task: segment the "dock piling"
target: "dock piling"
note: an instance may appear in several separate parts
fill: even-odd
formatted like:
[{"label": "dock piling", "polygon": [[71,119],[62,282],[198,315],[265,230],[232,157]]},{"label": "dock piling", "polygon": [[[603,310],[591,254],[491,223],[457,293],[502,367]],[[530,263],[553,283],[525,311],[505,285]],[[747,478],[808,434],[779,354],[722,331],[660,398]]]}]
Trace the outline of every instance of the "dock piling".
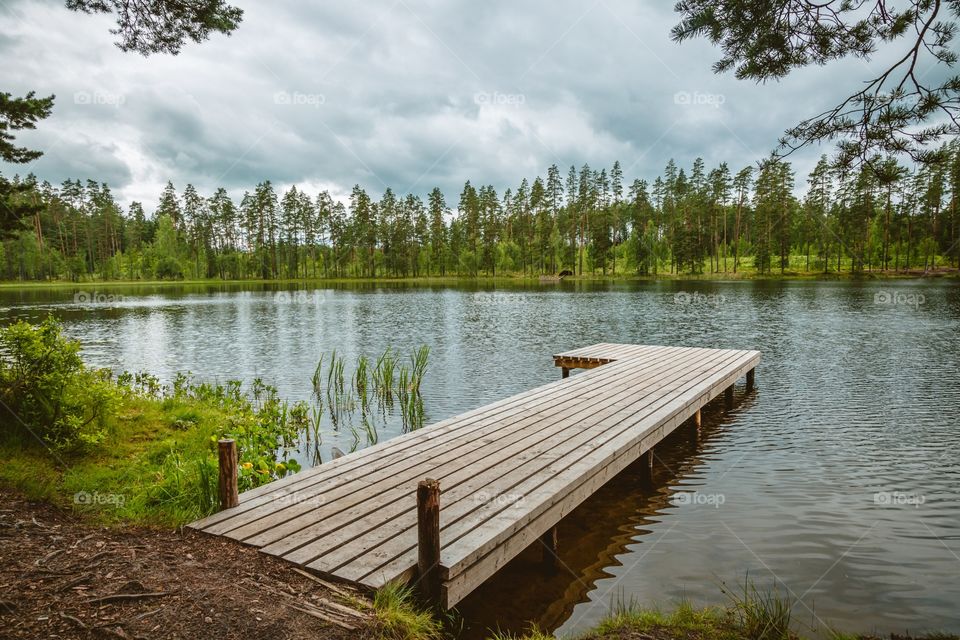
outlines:
[{"label": "dock piling", "polygon": [[748,370],[746,377],[746,387],[748,391],[752,390],[755,385],[755,368]]},{"label": "dock piling", "polygon": [[220,510],[236,507],[239,503],[237,466],[238,460],[236,442],[232,439],[222,439],[218,441],[219,471],[218,489]]},{"label": "dock piling", "polygon": [[653,468],[653,451],[652,448],[642,454],[640,458],[640,476],[641,482],[644,486],[649,487],[653,484],[652,476]]},{"label": "dock piling", "polygon": [[555,525],[541,536],[540,541],[543,546],[542,551],[542,564],[546,572],[551,574],[556,572],[558,557],[558,537],[557,526]]},{"label": "dock piling", "polygon": [[729,411],[733,409],[734,405],[734,389],[733,385],[731,385],[725,389],[724,394],[725,409]]},{"label": "dock piling", "polygon": [[432,605],[438,605],[441,601],[440,556],[440,526],[439,522],[440,508],[439,502],[440,490],[439,481],[429,478],[418,483],[417,494],[418,554],[419,587],[424,600]]},{"label": "dock piling", "polygon": [[566,367],[562,367],[561,369],[562,379],[565,379],[569,377],[570,369]]}]

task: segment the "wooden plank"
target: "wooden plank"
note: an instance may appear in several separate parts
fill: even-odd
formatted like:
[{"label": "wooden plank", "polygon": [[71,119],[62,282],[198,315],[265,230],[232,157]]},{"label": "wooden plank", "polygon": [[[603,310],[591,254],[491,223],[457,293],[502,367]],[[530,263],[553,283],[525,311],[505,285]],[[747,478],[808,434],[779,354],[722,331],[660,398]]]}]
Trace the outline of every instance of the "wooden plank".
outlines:
[{"label": "wooden plank", "polygon": [[[451,577],[444,583],[445,606],[452,606],[561,518],[568,513],[607,481],[636,459],[638,451],[647,449],[684,422],[694,412],[719,394],[759,361],[758,352],[748,352],[733,372],[719,370],[711,377],[714,381],[709,387],[694,398],[679,397],[661,411],[644,419],[647,426],[638,428],[642,435],[620,434],[615,453],[604,456],[604,450],[594,449],[575,465],[581,468],[589,468],[593,473],[577,485],[560,488],[550,486],[544,490],[544,501],[550,501],[551,496],[566,496],[566,499],[554,500],[542,514],[522,525],[521,520],[512,513],[510,520],[501,517],[502,527],[498,534],[489,537],[490,522],[482,529],[476,530],[476,538],[466,538],[445,547],[442,557]],[[518,536],[512,535],[518,531],[523,532]]]},{"label": "wooden plank", "polygon": [[[418,568],[416,482],[426,476],[443,481],[440,560],[441,597],[445,606],[452,606],[559,521],[596,490],[749,371],[751,375],[760,358],[760,352],[600,343],[553,355],[556,366],[594,369],[472,410],[240,496],[240,505],[189,526],[263,546],[263,550],[324,574],[375,587],[390,581],[413,579]],[[482,491],[491,496],[523,495],[522,503],[472,499]]]},{"label": "wooden plank", "polygon": [[[605,395],[600,411],[585,405],[576,413],[568,415],[562,422],[545,427],[535,426],[524,440],[533,440],[533,446],[527,446],[525,441],[495,452],[496,458],[481,457],[477,460],[452,460],[447,468],[455,469],[454,474],[444,478],[445,486],[453,487],[445,492],[443,517],[448,524],[463,512],[477,508],[476,503],[471,504],[465,499],[488,487],[497,485],[514,472],[530,462],[543,464],[550,459],[559,459],[561,452],[573,452],[599,435],[587,430],[586,424],[603,421],[616,425],[629,411],[611,401],[630,398],[637,404],[645,396],[655,400],[658,387],[651,384],[641,386],[627,379],[619,395]],[[394,519],[410,510],[409,491],[404,491],[391,507],[375,504],[375,524],[359,521],[351,523],[351,538],[362,538],[364,545],[377,547],[374,553],[360,555],[362,561],[389,553],[390,545],[380,545],[381,541],[410,528],[411,524],[405,519]],[[283,557],[294,562],[309,562],[310,554],[322,549],[325,553],[307,566],[322,571],[330,571],[355,556],[352,551],[339,552],[320,542]],[[647,372],[648,379],[659,378],[658,385],[668,378],[660,376],[681,361],[674,360],[661,371]],[[713,357],[708,353],[702,354],[687,354],[686,358]],[[399,554],[408,549],[401,548],[395,551]],[[276,548],[266,548],[267,552],[275,552]]]},{"label": "wooden plank", "polygon": [[[554,487],[556,477],[569,477],[575,470],[580,469],[597,455],[619,447],[634,447],[635,443],[623,444],[623,439],[642,439],[650,429],[660,428],[674,417],[674,413],[695,405],[701,396],[703,384],[696,380],[691,384],[687,384],[672,394],[664,398],[664,402],[659,403],[654,413],[641,413],[636,421],[624,423],[623,428],[611,433],[609,438],[598,446],[591,448],[589,455],[572,457],[570,466],[562,469],[546,482],[542,483],[544,494],[535,494],[552,497],[563,494]],[[487,531],[487,527],[470,532],[463,538],[448,542],[445,549],[444,564],[450,568],[452,574],[458,573],[459,569],[456,563],[469,563],[472,556],[459,557],[457,553],[459,548],[470,549],[474,555],[483,548],[475,544],[478,537]],[[530,492],[523,491],[527,498],[523,504],[523,510],[527,513],[518,514],[514,512],[508,514],[509,518],[504,518],[504,511],[500,510],[491,519],[509,520],[511,525],[523,527],[524,519],[543,506],[537,499],[529,500]],[[729,375],[724,369],[712,368],[711,378]],[[732,365],[749,359],[749,353],[725,362]],[[635,449],[633,454],[634,460],[643,452]],[[528,489],[527,484],[514,487]],[[662,432],[664,436],[670,432],[671,430]]]},{"label": "wooden plank", "polygon": [[[649,396],[653,405],[659,401],[659,393],[665,384],[674,383],[670,378],[662,378],[657,386],[649,390],[647,394],[639,396],[622,405],[619,398],[611,398],[610,407],[596,416],[596,423],[589,428],[581,423],[577,433],[580,437],[571,449],[551,442],[550,455],[546,456],[546,464],[555,465],[560,452],[577,456],[582,454],[582,447],[594,447],[610,434],[603,433],[610,427],[614,426],[645,408],[643,401]],[[468,489],[476,491],[483,489],[492,494],[509,493],[512,489],[511,478],[506,470],[498,470],[494,477],[494,484],[484,487],[469,486]],[[445,545],[451,542],[449,527],[454,523],[455,516],[462,515],[452,509],[460,509],[458,504],[452,496],[445,499],[448,505],[444,516],[448,529],[445,533]],[[689,373],[680,369],[675,375],[678,380]],[[471,519],[466,528],[478,526],[475,519]],[[387,547],[381,547],[376,554],[383,554]],[[458,487],[450,491],[458,491]]]},{"label": "wooden plank", "polygon": [[[522,410],[527,402],[549,403],[554,397],[568,395],[574,391],[573,387],[559,388],[558,383],[549,383],[532,390],[445,420],[425,428],[364,449],[341,459],[244,493],[240,495],[241,505],[235,509],[217,514],[193,523],[191,527],[206,530],[211,533],[222,533],[222,529],[213,525],[260,505],[271,504],[282,497],[315,485],[321,481],[363,467],[365,472],[369,470],[365,465],[372,459],[382,462],[396,459],[408,453],[407,448],[422,446],[422,441],[449,435],[454,428],[462,429],[469,425],[474,426],[476,420],[490,421],[508,411]],[[635,345],[634,357],[660,357],[677,348],[663,347],[643,347]],[[595,382],[595,378],[585,379],[581,376],[575,381],[569,381],[567,385],[578,384],[577,389]],[[459,433],[449,437],[457,437]]]},{"label": "wooden plank", "polygon": [[[375,513],[376,524],[382,524],[395,513],[383,509],[391,502],[402,501],[402,511],[410,509],[406,499],[415,479],[427,474],[444,481],[445,486],[455,486],[459,480],[447,475],[465,469],[464,476],[477,475],[500,460],[535,451],[537,443],[548,439],[565,428],[587,418],[608,403],[609,395],[615,389],[625,396],[636,395],[641,380],[639,372],[636,377],[622,376],[591,399],[583,395],[569,407],[576,410],[562,419],[554,419],[563,412],[534,412],[510,427],[506,434],[488,438],[479,442],[468,441],[464,446],[471,447],[468,452],[463,450],[456,456],[443,456],[439,465],[413,462],[402,476],[388,475],[383,483],[372,483],[378,478],[369,478],[370,485],[364,487],[364,493],[353,500],[363,512],[350,510],[345,516],[331,520],[324,514],[311,513],[305,530],[301,521],[292,526],[271,527],[269,538],[279,541],[266,550],[271,553],[284,554],[312,541],[321,534],[337,526],[351,524],[361,519],[361,513]],[[671,364],[667,362],[642,373],[651,376],[667,369]],[[265,540],[259,537],[249,541],[255,544],[261,544]],[[300,553],[293,561],[307,561]],[[325,548],[330,549],[333,545],[325,544]]]},{"label": "wooden plank", "polygon": [[[479,530],[487,525],[478,524],[475,514],[468,520],[462,521],[458,523],[449,523],[449,516],[447,516],[447,524],[443,533],[446,547],[450,546],[461,536],[473,530]],[[511,478],[507,477],[496,486],[489,488],[490,492],[500,492],[504,493],[513,492],[520,493],[525,496],[524,504],[530,504],[525,493],[518,491],[517,487],[523,485],[511,484]],[[591,446],[589,443],[592,439],[595,443],[598,437],[602,439],[604,428],[608,425],[600,424],[600,434],[596,434],[592,432],[586,432],[585,442],[587,447],[591,450],[602,448],[602,444],[595,444]],[[346,568],[338,568],[337,571],[344,574],[349,579],[356,579],[363,576],[356,576],[351,568],[348,574],[344,569]],[[576,460],[581,458],[586,447],[582,446],[578,449],[572,451],[577,455],[573,455],[567,460],[572,459]],[[563,462],[562,460],[549,459],[547,467],[554,467]],[[603,422],[612,422],[616,424],[620,421],[625,419],[624,416],[618,414],[611,420]],[[686,376],[680,376],[679,380],[684,380],[689,381],[691,372],[685,371]],[[661,397],[660,401],[654,406],[659,407],[664,403]],[[375,552],[379,555],[384,552],[382,547]],[[629,431],[631,427],[628,422],[624,430]],[[508,511],[508,508],[500,508],[501,513]],[[409,554],[411,549],[409,546],[405,552]],[[511,517],[514,517],[515,513],[510,513]],[[696,384],[695,376],[692,383]],[[455,503],[452,508],[457,508]],[[388,576],[390,571],[385,571]],[[695,370],[692,375],[696,376]],[[632,414],[636,415],[635,410]],[[398,563],[402,566],[403,562]],[[445,554],[445,561],[447,557]]]},{"label": "wooden plank", "polygon": [[[355,482],[362,482],[366,491],[371,489],[373,482],[383,477],[397,478],[399,473],[418,467],[424,467],[424,473],[431,471],[430,463],[458,448],[468,447],[477,442],[483,443],[482,437],[496,437],[498,431],[505,432],[516,428],[517,422],[498,423],[492,418],[483,425],[498,427],[493,431],[458,431],[438,442],[424,443],[422,448],[407,450],[408,455],[397,458],[390,464],[375,470],[363,467],[354,473],[338,476],[342,482],[335,484],[315,482],[309,485],[297,485],[298,500],[290,499],[291,492],[286,490],[262,499],[261,504],[229,520],[216,523],[206,529],[209,533],[226,534],[254,545],[268,544],[268,541],[248,540],[254,533],[265,528],[265,522],[251,528],[247,526],[268,517],[272,520],[271,526],[316,510],[356,490]],[[548,410],[538,412],[543,419],[561,412],[565,407],[574,405],[588,393],[606,383],[608,377],[597,378],[594,384],[581,385],[581,396],[572,396],[559,403],[547,404]],[[654,366],[661,361],[665,362],[669,354],[658,354],[637,360]],[[525,415],[522,407],[510,417],[523,420]],[[421,450],[430,453],[428,458],[418,457]],[[286,535],[292,530],[285,530],[277,535]],[[618,376],[614,376],[610,380],[617,381]],[[340,505],[343,509],[351,505]],[[322,516],[318,513],[314,520]]]}]

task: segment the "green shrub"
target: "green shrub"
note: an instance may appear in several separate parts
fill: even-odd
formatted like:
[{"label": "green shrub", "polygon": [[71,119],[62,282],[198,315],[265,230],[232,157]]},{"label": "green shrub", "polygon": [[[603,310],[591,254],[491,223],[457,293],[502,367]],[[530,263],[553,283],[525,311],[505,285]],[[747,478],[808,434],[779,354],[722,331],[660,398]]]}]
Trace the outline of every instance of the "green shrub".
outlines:
[{"label": "green shrub", "polygon": [[87,370],[79,357],[80,344],[63,336],[60,325],[50,317],[37,326],[21,321],[0,329],[0,410],[3,414],[4,434],[37,439],[57,450],[79,449],[98,443],[105,437],[106,418],[119,400],[118,394],[107,372]]}]

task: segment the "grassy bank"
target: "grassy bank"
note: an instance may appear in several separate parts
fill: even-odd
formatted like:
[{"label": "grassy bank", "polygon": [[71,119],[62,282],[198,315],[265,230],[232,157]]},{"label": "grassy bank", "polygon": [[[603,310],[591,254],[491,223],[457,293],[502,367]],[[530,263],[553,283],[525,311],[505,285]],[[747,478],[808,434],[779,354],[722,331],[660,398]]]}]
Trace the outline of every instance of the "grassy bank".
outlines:
[{"label": "grassy bank", "polygon": [[307,410],[303,402],[290,405],[279,398],[276,389],[257,380],[245,387],[239,380],[218,384],[196,382],[188,375],[180,375],[168,386],[146,373],[111,375],[108,371],[88,369],[79,357],[80,344],[65,337],[58,322],[50,318],[37,325],[20,322],[0,329],[0,410],[3,418],[0,433],[0,454],[7,463],[0,465],[0,481],[33,499],[47,501],[104,523],[179,525],[213,512],[217,506],[217,439],[228,437],[237,440],[239,452],[239,485],[245,491],[300,469],[290,453],[305,425]]},{"label": "grassy bank", "polygon": [[7,433],[0,441],[0,456],[7,462],[0,466],[0,482],[21,491],[30,499],[42,500],[73,511],[94,522],[176,526],[208,514],[214,508],[216,472],[213,444],[236,412],[189,397],[162,399],[131,394],[124,396],[104,422],[104,436],[97,446],[76,450],[57,450],[25,435]]},{"label": "grassy bank", "polygon": [[[760,594],[754,591],[747,599],[735,598],[729,606],[697,608],[685,602],[670,611],[644,608],[636,605],[618,606],[594,628],[575,637],[575,640],[806,640],[808,636],[791,628],[790,603],[774,594]],[[843,633],[821,628],[814,637],[835,640],[879,640],[879,636],[869,633]],[[491,640],[555,640],[555,636],[535,629],[522,635],[494,634]],[[892,640],[960,640],[960,635],[933,632],[921,636],[891,635]]]}]

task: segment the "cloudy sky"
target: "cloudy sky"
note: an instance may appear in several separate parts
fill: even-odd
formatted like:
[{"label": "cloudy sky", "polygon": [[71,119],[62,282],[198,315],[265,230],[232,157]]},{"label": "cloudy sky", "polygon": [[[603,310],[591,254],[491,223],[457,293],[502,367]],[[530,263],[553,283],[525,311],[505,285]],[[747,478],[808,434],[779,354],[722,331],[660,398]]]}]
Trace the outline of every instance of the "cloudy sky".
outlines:
[{"label": "cloudy sky", "polygon": [[[796,73],[782,83],[759,85],[710,72],[719,53],[707,42],[672,43],[668,32],[677,19],[667,0],[509,1],[374,0],[354,3],[235,0],[246,13],[236,34],[186,46],[180,55],[144,57],[115,48],[111,17],[76,14],[54,1],[0,0],[0,89],[19,95],[29,90],[58,95],[52,117],[18,140],[46,154],[29,167],[0,166],[4,174],[31,172],[56,184],[67,177],[108,181],[122,205],[138,199],[151,211],[167,179],[180,189],[190,181],[205,194],[222,185],[236,196],[265,179],[343,195],[357,182],[377,195],[385,188],[422,194],[439,185],[453,205],[466,179],[501,189],[545,173],[549,164],[606,167],[619,159],[627,179],[656,176],[671,157],[686,168],[699,155],[711,166],[725,160],[736,170],[768,154],[786,127],[833,104],[882,65],[884,56],[869,63],[855,60]],[[797,171],[807,172],[824,147],[793,157]]]}]

